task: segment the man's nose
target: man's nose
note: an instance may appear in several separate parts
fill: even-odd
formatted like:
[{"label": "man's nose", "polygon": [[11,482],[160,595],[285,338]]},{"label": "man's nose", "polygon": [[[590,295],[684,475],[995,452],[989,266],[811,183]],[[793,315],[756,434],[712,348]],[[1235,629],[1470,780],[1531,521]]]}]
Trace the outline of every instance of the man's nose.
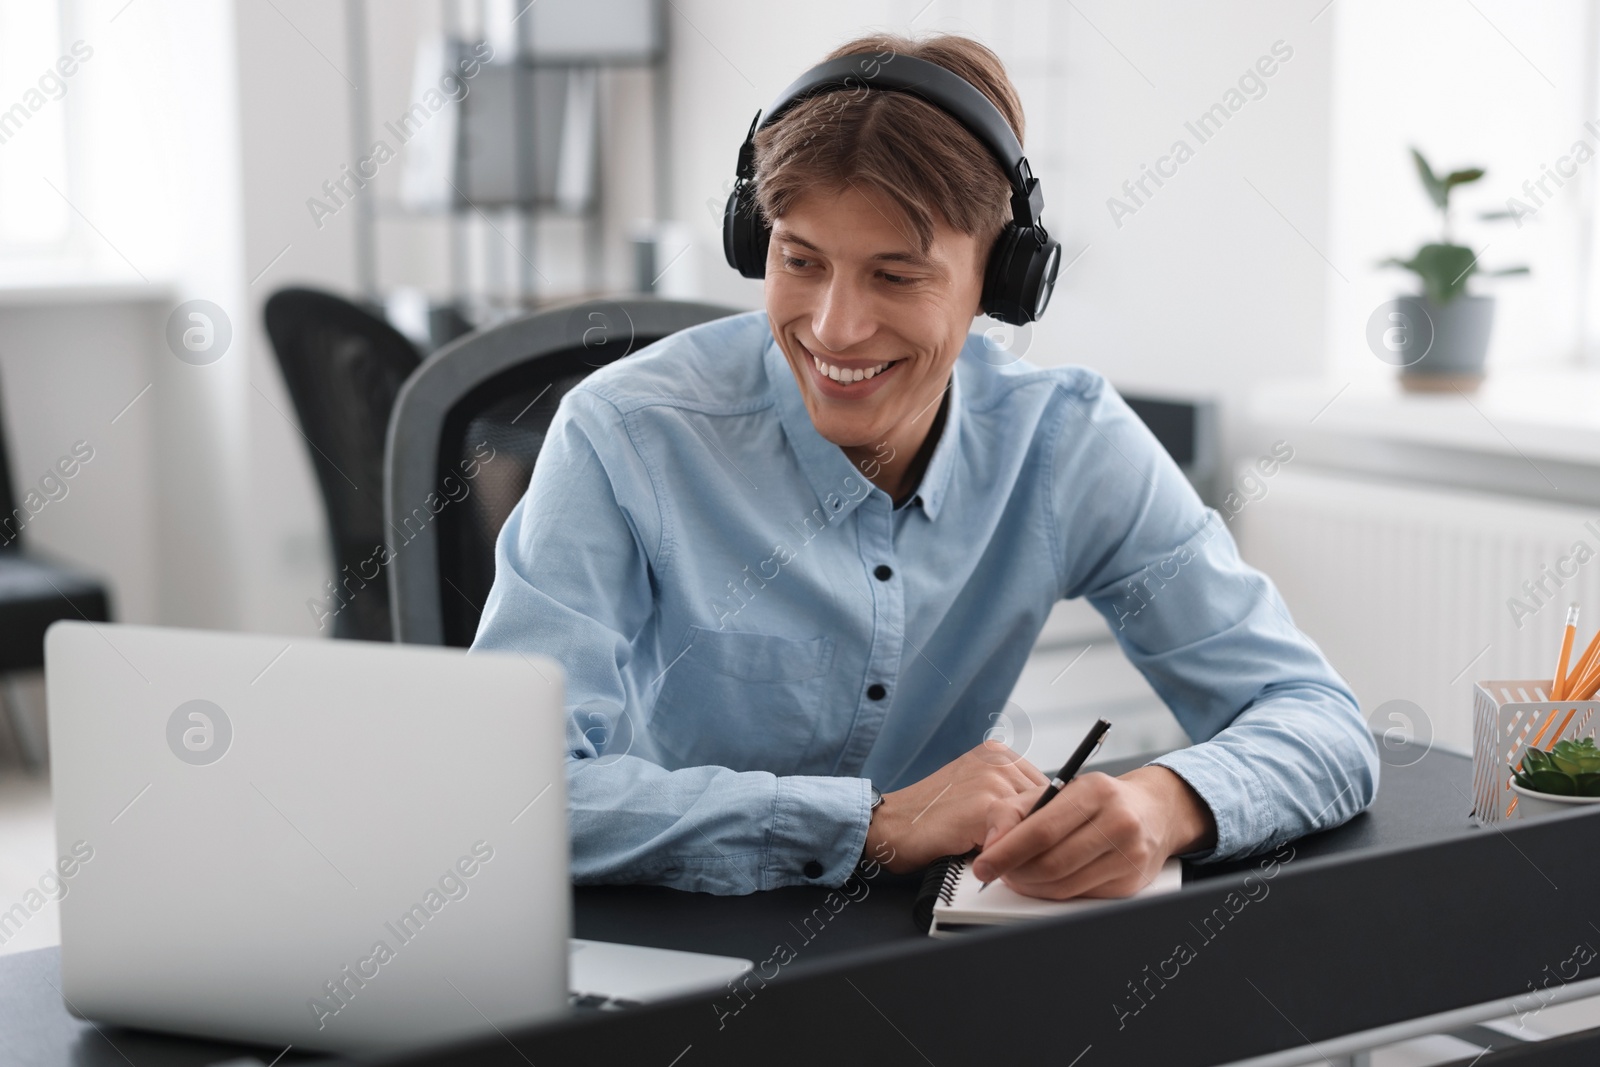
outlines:
[{"label": "man's nose", "polygon": [[836,278],[829,285],[813,318],[813,334],[818,342],[832,352],[843,352],[869,338],[876,331],[876,323],[868,295],[854,282]]}]

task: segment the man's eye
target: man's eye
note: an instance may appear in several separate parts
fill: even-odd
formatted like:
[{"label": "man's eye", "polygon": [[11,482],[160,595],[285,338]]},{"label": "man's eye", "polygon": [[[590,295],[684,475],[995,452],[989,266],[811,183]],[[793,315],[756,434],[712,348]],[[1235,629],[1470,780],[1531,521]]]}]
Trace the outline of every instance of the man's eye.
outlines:
[{"label": "man's eye", "polygon": [[908,285],[914,282],[915,279],[883,272],[882,277],[892,285]]},{"label": "man's eye", "polygon": [[795,269],[800,269],[809,265],[809,261],[788,256],[783,256],[783,264],[786,268]]}]

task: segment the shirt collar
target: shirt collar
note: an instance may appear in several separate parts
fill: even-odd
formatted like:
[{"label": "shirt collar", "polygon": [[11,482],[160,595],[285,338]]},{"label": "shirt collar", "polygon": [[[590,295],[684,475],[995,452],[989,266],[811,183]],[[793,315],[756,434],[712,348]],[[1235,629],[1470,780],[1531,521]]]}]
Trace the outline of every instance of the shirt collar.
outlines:
[{"label": "shirt collar", "polygon": [[962,423],[962,392],[960,367],[961,358],[952,367],[949,388],[949,401],[943,429],[915,495],[914,502],[918,500],[929,519],[935,520],[947,495],[959,454]]},{"label": "shirt collar", "polygon": [[[830,493],[841,505],[833,510],[833,516],[843,516],[874,492],[880,492],[837,446],[818,434],[800,392],[800,388],[778,342],[770,336],[764,355],[764,364],[780,422],[808,480],[821,502],[828,506]],[[936,519],[949,487],[958,454],[961,423],[961,396],[960,373],[953,367],[949,389],[949,406],[941,435],[910,506],[920,505],[930,520]],[[864,485],[872,492],[861,492]]]}]

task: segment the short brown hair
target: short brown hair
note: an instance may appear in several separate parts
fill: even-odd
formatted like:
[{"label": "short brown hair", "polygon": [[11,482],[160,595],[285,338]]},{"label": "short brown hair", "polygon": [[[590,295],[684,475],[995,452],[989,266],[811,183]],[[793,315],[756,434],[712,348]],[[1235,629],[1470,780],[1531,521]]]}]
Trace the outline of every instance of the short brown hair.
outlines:
[{"label": "short brown hair", "polygon": [[[848,89],[821,94],[797,105],[755,136],[757,200],[768,221],[780,218],[802,193],[820,187],[837,192],[855,184],[871,187],[900,207],[920,253],[929,250],[936,216],[960,232],[978,237],[985,254],[1011,215],[1009,181],[989,150],[953,116],[907,92]],[[896,56],[909,56],[943,66],[977,87],[995,104],[1021,143],[1025,126],[1020,101],[999,57],[983,44],[963,36],[944,34],[917,39],[891,34],[872,34],[847,42],[825,58],[863,55],[860,83],[870,87],[876,64],[891,64]]]}]

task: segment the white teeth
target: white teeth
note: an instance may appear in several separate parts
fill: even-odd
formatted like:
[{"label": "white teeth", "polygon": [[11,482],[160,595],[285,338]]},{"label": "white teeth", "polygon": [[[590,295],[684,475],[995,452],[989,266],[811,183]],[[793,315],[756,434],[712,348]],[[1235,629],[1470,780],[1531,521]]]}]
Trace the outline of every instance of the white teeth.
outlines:
[{"label": "white teeth", "polygon": [[843,368],[827,364],[817,357],[813,356],[814,362],[819,372],[834,381],[847,384],[872,378],[889,367],[893,361],[885,362],[871,368]]}]

